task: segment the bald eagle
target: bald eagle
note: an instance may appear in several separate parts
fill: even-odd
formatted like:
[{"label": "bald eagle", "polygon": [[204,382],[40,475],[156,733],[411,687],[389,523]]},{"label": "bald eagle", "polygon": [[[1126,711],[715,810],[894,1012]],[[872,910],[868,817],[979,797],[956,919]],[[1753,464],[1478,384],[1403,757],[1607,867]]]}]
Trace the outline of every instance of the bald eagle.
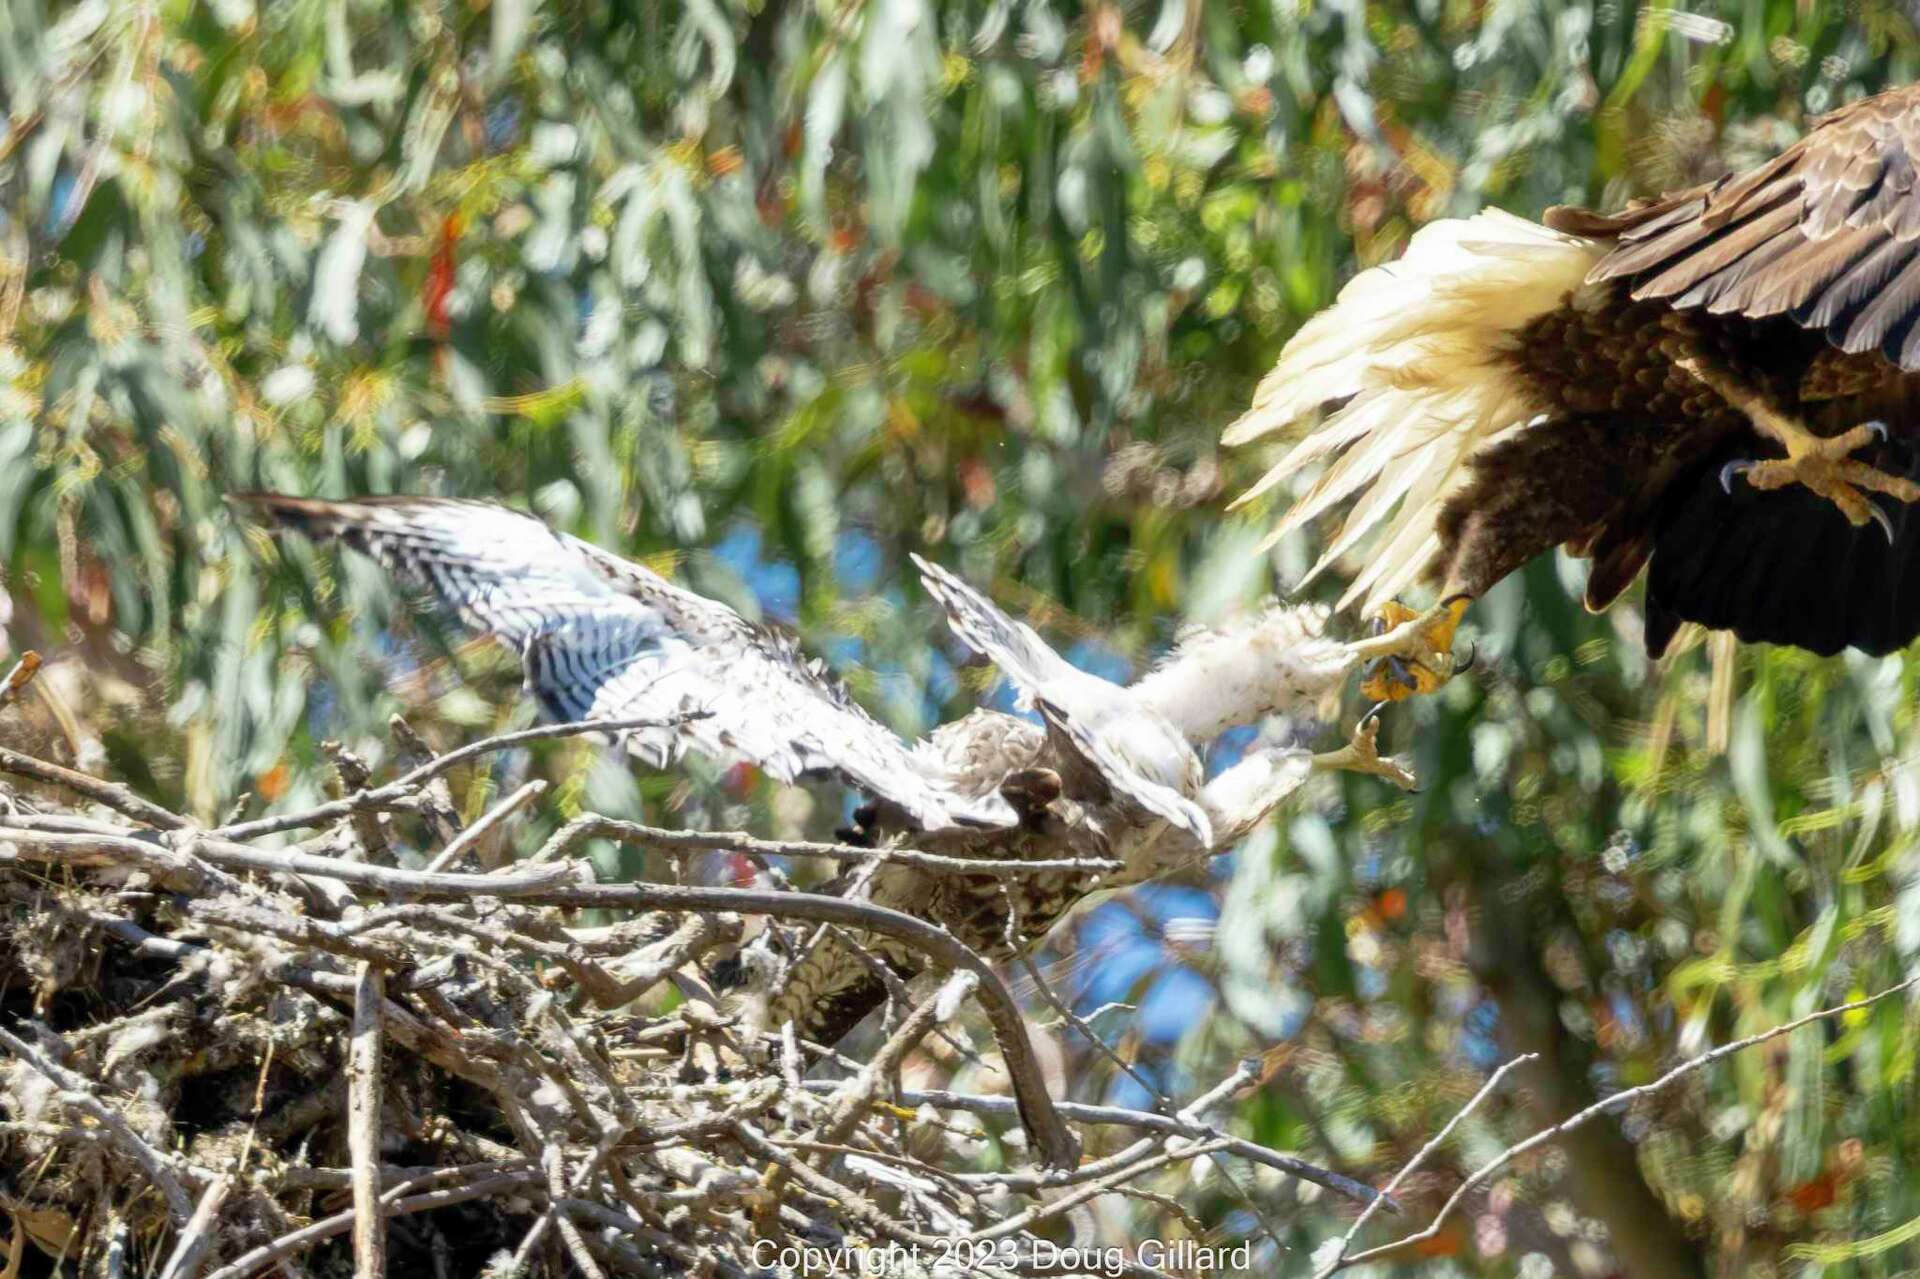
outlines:
[{"label": "bald eagle", "polygon": [[[1352,503],[1313,571],[1319,572],[1377,530],[1369,557],[1341,604],[1363,599],[1386,633],[1360,644],[1378,661],[1363,688],[1384,700],[1431,690],[1450,673],[1453,630],[1471,599],[1556,545],[1590,561],[1585,604],[1602,610],[1647,569],[1645,646],[1660,656],[1683,620],[1829,656],[1849,646],[1882,655],[1907,645],[1920,624],[1920,324],[1920,85],[1858,101],[1819,118],[1803,139],[1757,168],[1606,214],[1569,207],[1549,210],[1543,226],[1496,210],[1422,227],[1399,261],[1363,272],[1295,335],[1224,442],[1242,444],[1329,409],[1240,501],[1249,501],[1314,462],[1325,468],[1272,529],[1268,544],[1341,503]],[[1440,605],[1416,615],[1393,598],[1422,577],[1439,581]]]}]

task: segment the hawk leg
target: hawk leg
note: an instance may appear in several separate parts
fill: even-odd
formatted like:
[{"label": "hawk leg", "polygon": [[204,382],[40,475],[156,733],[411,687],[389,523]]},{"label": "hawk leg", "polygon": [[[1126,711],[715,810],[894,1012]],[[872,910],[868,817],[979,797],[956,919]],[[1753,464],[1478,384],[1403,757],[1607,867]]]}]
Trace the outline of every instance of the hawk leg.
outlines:
[{"label": "hawk leg", "polygon": [[1905,503],[1920,500],[1920,484],[1854,459],[1851,455],[1875,440],[1885,440],[1888,428],[1882,422],[1871,422],[1830,437],[1819,436],[1720,369],[1693,359],[1684,359],[1678,365],[1707,386],[1750,421],[1756,430],[1779,443],[1788,452],[1785,459],[1729,462],[1721,471],[1721,484],[1730,492],[1733,478],[1740,475],[1755,490],[1771,491],[1799,484],[1833,503],[1853,526],[1877,523],[1891,542],[1895,535],[1889,516],[1866,495],[1880,492]]},{"label": "hawk leg", "polygon": [[1379,754],[1377,744],[1380,721],[1378,715],[1368,715],[1356,727],[1348,744],[1336,750],[1317,754],[1312,757],[1312,764],[1317,769],[1327,771],[1351,771],[1383,778],[1405,790],[1414,790],[1417,784],[1415,777],[1407,767],[1392,757],[1384,757]]},{"label": "hawk leg", "polygon": [[1361,684],[1362,694],[1374,702],[1391,702],[1436,691],[1454,673],[1453,640],[1459,623],[1472,599],[1459,593],[1421,614],[1397,603],[1388,603],[1375,618],[1373,635],[1350,645],[1351,651],[1364,660],[1374,661]]}]

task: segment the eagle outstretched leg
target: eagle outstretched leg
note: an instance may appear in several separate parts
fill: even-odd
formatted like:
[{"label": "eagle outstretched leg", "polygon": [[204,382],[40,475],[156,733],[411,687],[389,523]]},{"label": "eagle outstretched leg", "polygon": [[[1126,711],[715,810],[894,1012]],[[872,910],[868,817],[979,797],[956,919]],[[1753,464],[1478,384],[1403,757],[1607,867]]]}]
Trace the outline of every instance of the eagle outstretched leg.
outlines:
[{"label": "eagle outstretched leg", "polygon": [[1798,484],[1831,501],[1854,527],[1876,522],[1892,543],[1895,533],[1889,516],[1866,494],[1880,492],[1905,503],[1920,500],[1920,484],[1853,459],[1852,453],[1888,436],[1885,423],[1871,422],[1830,437],[1820,437],[1720,368],[1688,358],[1678,364],[1748,418],[1756,430],[1783,445],[1787,458],[1727,463],[1720,475],[1722,486],[1730,492],[1733,478],[1740,475],[1752,489],[1771,491]]},{"label": "eagle outstretched leg", "polygon": [[1361,683],[1362,694],[1374,702],[1391,702],[1434,692],[1454,674],[1453,641],[1459,623],[1473,597],[1455,593],[1422,614],[1397,603],[1386,604],[1375,619],[1375,634],[1350,645],[1358,657],[1374,662]]}]

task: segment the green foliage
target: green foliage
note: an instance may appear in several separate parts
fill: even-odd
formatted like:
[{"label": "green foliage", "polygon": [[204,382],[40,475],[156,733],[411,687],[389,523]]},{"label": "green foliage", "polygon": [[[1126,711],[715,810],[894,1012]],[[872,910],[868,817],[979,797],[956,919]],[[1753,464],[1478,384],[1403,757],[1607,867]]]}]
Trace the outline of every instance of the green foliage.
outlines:
[{"label": "green foliage", "polygon": [[[55,660],[28,719],[87,767],[109,768],[204,818],[256,789],[293,803],[323,786],[319,738],[367,742],[395,710],[447,738],[514,716],[511,673],[489,653],[420,636],[367,566],[270,544],[237,528],[219,498],[241,488],[500,496],[754,612],[765,567],[711,551],[744,528],[798,578],[791,621],[903,730],[970,704],[903,569],[909,549],[955,561],[1007,603],[1138,664],[1182,617],[1214,617],[1273,587],[1248,532],[1267,512],[1224,513],[1258,458],[1217,456],[1215,441],[1292,329],[1425,220],[1494,203],[1530,215],[1557,201],[1613,203],[1766,155],[1822,108],[1916,73],[1920,39],[1898,11],[1814,0],[1718,0],[1693,13],[1628,5],[1400,0],[1072,8],[1043,0],[633,3],[9,0],[0,9],[0,543],[6,648],[39,647]],[[1631,604],[1597,620],[1579,611],[1565,565],[1539,564],[1475,610],[1480,668],[1388,730],[1416,747],[1425,790],[1406,800],[1354,780],[1242,853],[1216,948],[1199,960],[1221,1002],[1174,1063],[1198,1071],[1241,1051],[1275,1049],[1275,1080],[1245,1105],[1247,1130],[1384,1180],[1524,1037],[1517,1010],[1536,1009],[1560,1085],[1587,1098],[1652,1078],[1684,1054],[1898,980],[1920,944],[1911,847],[1920,816],[1914,670],[1907,664],[1698,647],[1655,668],[1641,658]],[[1618,1119],[1660,1215],[1603,1229],[1672,1229],[1727,1274],[1896,1274],[1920,1262],[1914,1019],[1897,1000],[1749,1053]],[[1584,1273],[1586,1216],[1563,1155],[1521,1162],[1422,1263],[1459,1273]],[[718,823],[807,824],[795,797],[629,776],[576,743],[508,765],[561,779],[560,800]],[[1468,1167],[1538,1123],[1539,1111],[1498,1099],[1445,1150],[1408,1202],[1427,1212]],[[1240,1194],[1219,1180],[1179,1191],[1209,1228],[1259,1233]],[[1342,1222],[1323,1207],[1280,1214],[1289,1271]],[[1279,581],[1299,576],[1305,544],[1275,553]],[[1175,1229],[1145,1203],[1121,1230]],[[850,544],[878,560],[870,580],[847,570]],[[466,804],[519,779],[480,778]]]}]

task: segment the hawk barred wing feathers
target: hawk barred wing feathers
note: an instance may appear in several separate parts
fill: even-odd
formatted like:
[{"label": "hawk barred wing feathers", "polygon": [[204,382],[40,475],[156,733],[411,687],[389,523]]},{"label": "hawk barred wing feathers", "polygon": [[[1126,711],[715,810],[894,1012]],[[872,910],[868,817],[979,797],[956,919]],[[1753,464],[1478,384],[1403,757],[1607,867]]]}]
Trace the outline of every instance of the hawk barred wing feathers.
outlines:
[{"label": "hawk barred wing feathers", "polygon": [[[495,636],[521,653],[528,688],[547,714],[568,721],[704,715],[670,728],[620,731],[623,747],[650,767],[669,766],[689,749],[722,761],[746,760],[784,781],[831,773],[904,810],[921,829],[1014,824],[1013,806],[971,768],[955,774],[939,742],[910,745],[876,722],[786,636],[749,623],[726,606],[673,586],[649,571],[524,515],[491,503],[431,498],[372,498],[345,502],[252,494],[235,500],[311,537],[337,539],[377,560],[475,631]],[[1171,824],[1210,847],[1213,828],[1197,797],[1205,780],[1198,756],[1178,727],[1134,693],[1073,667],[1036,635],[946,570],[914,556],[924,583],[962,639],[998,664],[1095,789]]]},{"label": "hawk barred wing feathers", "polygon": [[672,717],[697,710],[707,714],[672,728],[621,731],[625,749],[650,767],[666,767],[690,749],[724,762],[748,761],[782,782],[831,773],[902,809],[924,830],[964,825],[1007,825],[1015,816],[999,795],[971,796],[953,788],[937,761],[877,723],[787,637],[748,622],[726,606],[673,586],[646,569],[519,513],[490,503],[430,498],[376,498],[341,502],[249,494],[235,499],[281,525],[353,546],[430,595],[469,628],[495,636],[521,653],[527,686],[548,714],[564,719]]},{"label": "hawk barred wing feathers", "polygon": [[972,648],[993,661],[1020,692],[1021,701],[1039,713],[1057,739],[1092,769],[1113,792],[1192,835],[1204,847],[1211,846],[1213,836],[1208,816],[1191,797],[1199,792],[1204,776],[1197,754],[1179,730],[1128,690],[1079,669],[1054,652],[1030,627],[1009,617],[993,603],[948,571],[914,554],[912,558],[928,591],[942,606],[955,633]]}]

